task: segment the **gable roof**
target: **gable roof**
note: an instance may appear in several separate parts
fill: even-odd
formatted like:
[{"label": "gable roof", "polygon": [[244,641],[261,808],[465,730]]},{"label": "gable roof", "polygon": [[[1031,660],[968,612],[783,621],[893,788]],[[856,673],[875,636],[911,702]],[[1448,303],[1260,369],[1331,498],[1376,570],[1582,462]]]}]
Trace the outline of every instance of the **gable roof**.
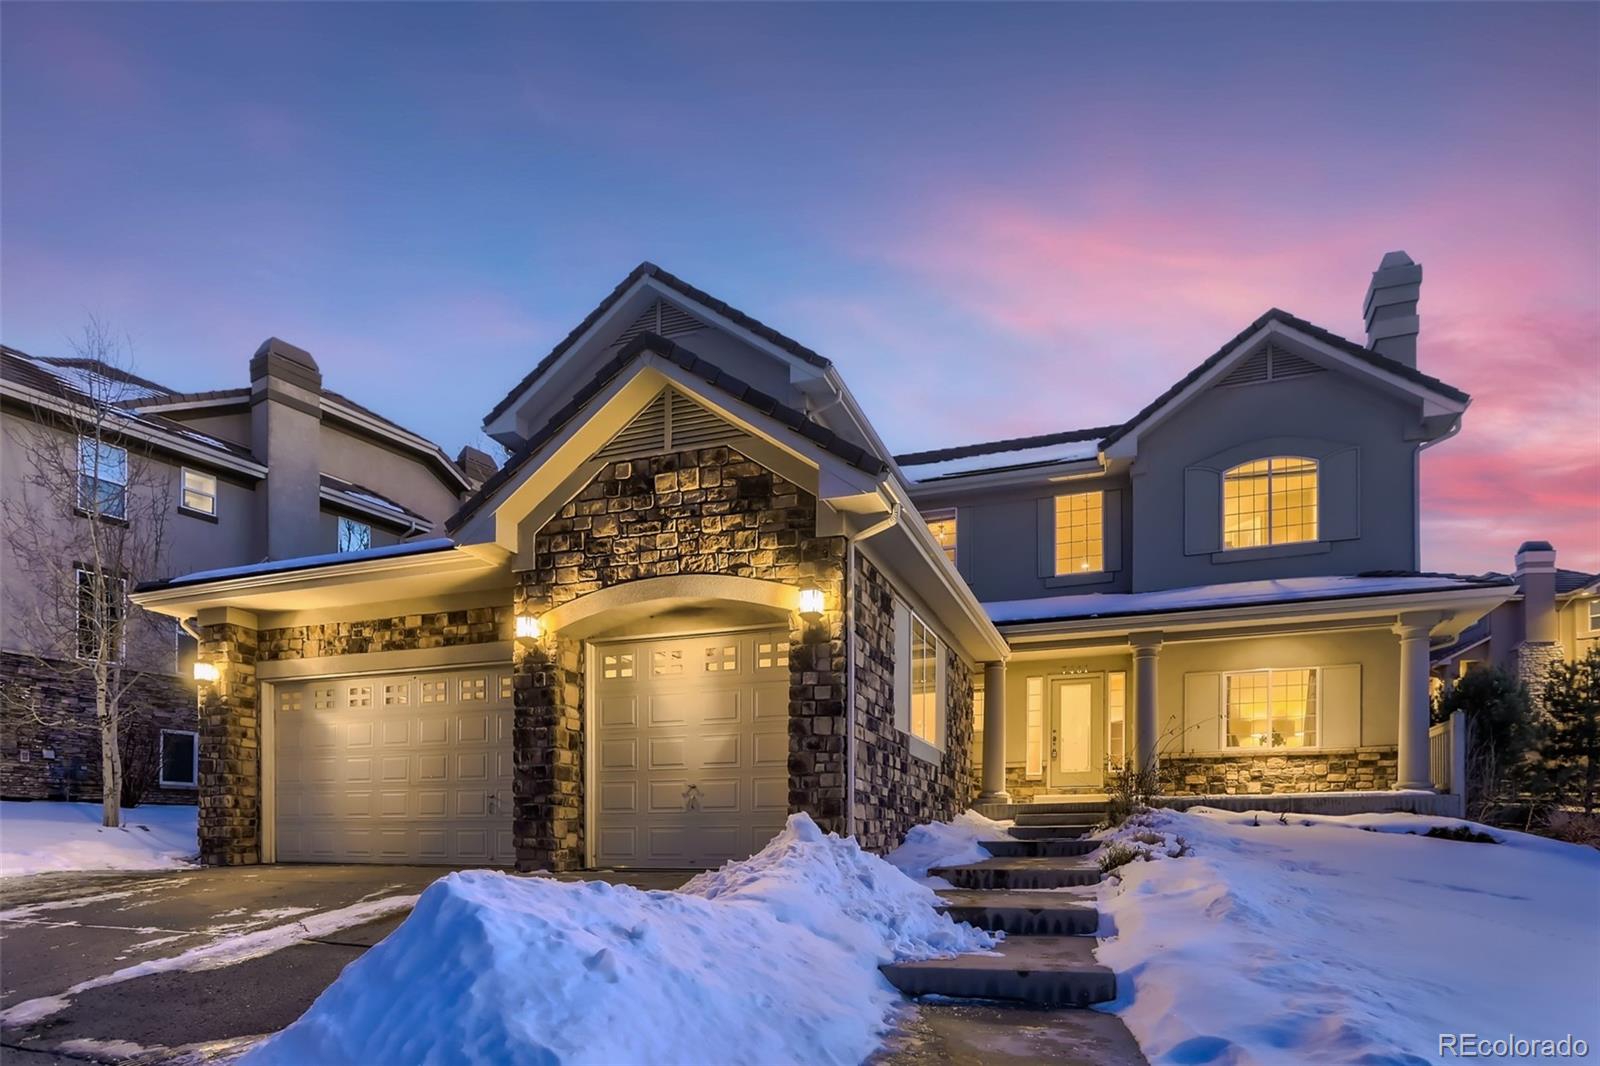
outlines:
[{"label": "gable roof", "polygon": [[539,430],[530,436],[505,463],[445,522],[446,531],[455,532],[519,471],[564,425],[573,419],[604,386],[642,356],[652,354],[669,361],[723,393],[780,422],[828,453],[875,477],[887,473],[887,465],[873,453],[813,421],[802,412],[753,387],[674,342],[653,333],[642,333],[603,365]]},{"label": "gable roof", "polygon": [[897,455],[895,459],[904,474],[913,482],[920,484],[978,474],[991,474],[1093,459],[1097,456],[1102,439],[1116,427],[1108,426],[1023,437]]},{"label": "gable roof", "polygon": [[794,356],[820,368],[831,368],[831,362],[808,347],[668,272],[651,262],[643,261],[635,268],[564,338],[509,391],[484,418],[485,423],[492,421],[512,405],[517,398],[558,360],[642,278],[651,278],[688,299],[696,302]]}]

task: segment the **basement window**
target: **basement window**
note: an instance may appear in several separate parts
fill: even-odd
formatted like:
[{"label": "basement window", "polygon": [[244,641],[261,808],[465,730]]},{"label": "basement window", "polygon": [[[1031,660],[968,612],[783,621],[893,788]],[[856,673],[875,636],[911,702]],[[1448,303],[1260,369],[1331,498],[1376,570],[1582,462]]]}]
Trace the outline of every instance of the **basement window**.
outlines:
[{"label": "basement window", "polygon": [[198,786],[198,733],[190,731],[162,730],[160,734],[160,783],[162,787],[193,788]]}]

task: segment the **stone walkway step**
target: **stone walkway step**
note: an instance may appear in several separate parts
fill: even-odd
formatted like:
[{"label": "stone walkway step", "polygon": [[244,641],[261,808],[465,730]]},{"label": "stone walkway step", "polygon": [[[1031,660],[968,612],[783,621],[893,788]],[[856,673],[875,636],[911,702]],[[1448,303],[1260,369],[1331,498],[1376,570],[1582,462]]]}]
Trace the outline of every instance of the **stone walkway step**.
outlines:
[{"label": "stone walkway step", "polygon": [[1086,855],[1102,846],[1099,840],[1083,838],[1059,839],[1025,839],[983,840],[978,843],[994,857],[1076,857]]},{"label": "stone walkway step", "polygon": [[1028,889],[1046,889],[1096,884],[1102,879],[1097,863],[1056,858],[1026,857],[995,858],[960,866],[931,868],[928,875],[947,879],[954,888],[984,890]]},{"label": "stone walkway step", "polygon": [[1013,822],[1017,826],[1094,826],[1104,820],[1105,812],[1103,808],[1093,809],[1058,811],[1037,811],[1031,810],[1016,815]]},{"label": "stone walkway step", "polygon": [[1093,935],[1098,928],[1099,916],[1096,907],[1061,893],[1047,892],[957,890],[939,890],[940,908],[954,920],[992,931],[1002,931],[1012,936],[1058,936]]},{"label": "stone walkway step", "polygon": [[1092,831],[1093,827],[1084,825],[1039,825],[1031,826],[1013,825],[1007,832],[1010,837],[1021,840],[1063,840],[1084,838]]},{"label": "stone walkway step", "polygon": [[1148,1066],[1148,1062],[1122,1020],[1117,1015],[1090,1010],[1040,1010],[1024,1004],[968,1003],[927,1000],[915,1003],[896,1020],[896,1029],[887,1038],[885,1047],[867,1060],[867,1066],[1036,1066]]},{"label": "stone walkway step", "polygon": [[890,982],[907,996],[938,995],[959,998],[1015,1001],[1043,1007],[1084,1006],[1116,999],[1116,978],[1112,971],[1096,962],[1092,953],[1096,942],[1091,936],[1025,936],[1005,939],[994,954],[968,954],[942,959],[886,964],[879,968]]}]

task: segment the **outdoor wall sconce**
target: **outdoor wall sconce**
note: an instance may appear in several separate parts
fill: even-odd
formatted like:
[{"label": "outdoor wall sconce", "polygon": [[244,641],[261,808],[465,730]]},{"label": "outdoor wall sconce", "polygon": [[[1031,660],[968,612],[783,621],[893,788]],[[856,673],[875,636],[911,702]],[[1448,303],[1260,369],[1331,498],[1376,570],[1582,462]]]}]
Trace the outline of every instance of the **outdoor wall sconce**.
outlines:
[{"label": "outdoor wall sconce", "polygon": [[808,586],[800,589],[798,612],[801,618],[808,623],[815,623],[820,621],[824,613],[825,607],[824,593],[820,588],[813,586]]},{"label": "outdoor wall sconce", "polygon": [[197,660],[193,666],[193,677],[196,682],[205,683],[214,683],[218,681],[220,676],[220,670],[214,663]]},{"label": "outdoor wall sconce", "polygon": [[543,635],[543,628],[538,617],[531,615],[517,615],[515,623],[515,635],[518,640],[538,641]]}]

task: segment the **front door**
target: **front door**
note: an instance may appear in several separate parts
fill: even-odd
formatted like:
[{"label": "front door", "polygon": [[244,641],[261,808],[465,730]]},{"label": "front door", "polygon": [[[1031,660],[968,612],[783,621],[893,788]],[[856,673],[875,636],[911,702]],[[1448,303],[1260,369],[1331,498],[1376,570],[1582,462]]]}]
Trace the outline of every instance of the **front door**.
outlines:
[{"label": "front door", "polygon": [[1050,694],[1048,782],[1050,786],[1064,788],[1100,787],[1103,783],[1104,751],[1104,678],[1100,675],[1052,679]]}]

